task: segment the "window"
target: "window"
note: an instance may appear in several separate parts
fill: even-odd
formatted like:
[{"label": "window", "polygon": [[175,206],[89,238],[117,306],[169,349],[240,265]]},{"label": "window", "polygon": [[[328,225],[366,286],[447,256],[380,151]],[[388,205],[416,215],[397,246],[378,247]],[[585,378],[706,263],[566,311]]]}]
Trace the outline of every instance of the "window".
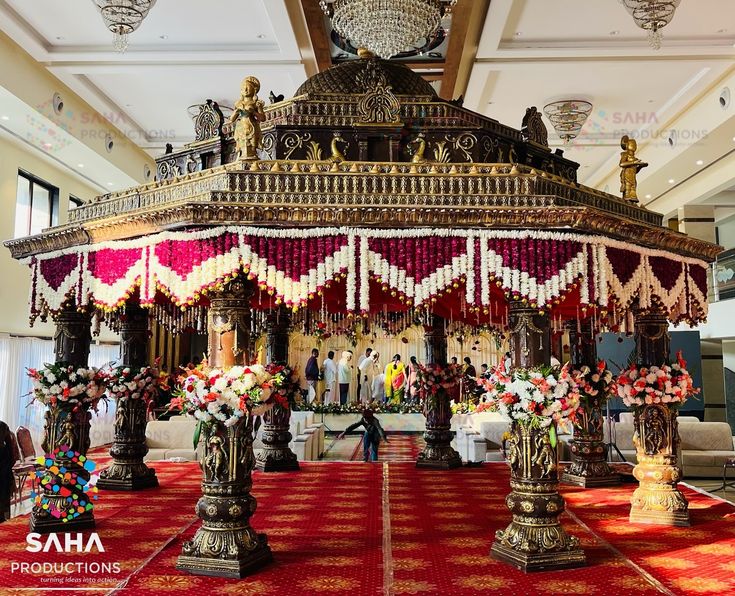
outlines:
[{"label": "window", "polygon": [[59,189],[45,182],[26,172],[19,170],[16,202],[15,237],[38,234],[45,228],[58,224],[59,206]]},{"label": "window", "polygon": [[69,195],[69,211],[73,210],[83,205],[84,205],[84,201],[73,195]]}]

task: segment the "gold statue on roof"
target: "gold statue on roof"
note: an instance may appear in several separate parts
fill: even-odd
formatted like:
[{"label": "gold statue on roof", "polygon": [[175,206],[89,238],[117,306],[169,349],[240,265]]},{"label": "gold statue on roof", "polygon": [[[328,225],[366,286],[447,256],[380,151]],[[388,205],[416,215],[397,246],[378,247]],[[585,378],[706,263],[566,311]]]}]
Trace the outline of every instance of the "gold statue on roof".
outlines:
[{"label": "gold statue on roof", "polygon": [[243,80],[241,88],[241,98],[235,103],[233,112],[230,118],[230,122],[235,124],[234,133],[239,159],[254,160],[258,159],[257,151],[261,146],[262,138],[260,122],[265,121],[264,102],[258,99],[257,93],[260,89],[260,83],[258,79],[252,76],[248,76]]},{"label": "gold statue on roof", "polygon": [[621,186],[620,190],[623,199],[627,200],[634,203],[638,203],[637,188],[637,174],[641,170],[649,165],[636,157],[637,145],[636,140],[624,135],[621,140],[621,147],[623,150],[621,153],[620,166],[621,170],[620,174]]}]

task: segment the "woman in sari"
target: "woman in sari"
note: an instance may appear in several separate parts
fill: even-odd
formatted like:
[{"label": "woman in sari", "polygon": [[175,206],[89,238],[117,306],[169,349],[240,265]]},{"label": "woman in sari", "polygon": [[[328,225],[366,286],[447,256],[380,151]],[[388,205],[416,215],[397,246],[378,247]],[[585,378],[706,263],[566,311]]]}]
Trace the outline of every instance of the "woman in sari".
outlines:
[{"label": "woman in sari", "polygon": [[9,428],[5,422],[0,421],[0,523],[10,519],[11,515],[10,513],[12,496],[15,490],[15,480],[12,469],[15,462],[18,458],[14,451],[13,439]]},{"label": "woman in sari", "polygon": [[396,354],[391,363],[388,364],[385,371],[385,385],[386,399],[387,403],[400,404],[403,400],[407,381],[405,367],[401,360],[400,354]]}]

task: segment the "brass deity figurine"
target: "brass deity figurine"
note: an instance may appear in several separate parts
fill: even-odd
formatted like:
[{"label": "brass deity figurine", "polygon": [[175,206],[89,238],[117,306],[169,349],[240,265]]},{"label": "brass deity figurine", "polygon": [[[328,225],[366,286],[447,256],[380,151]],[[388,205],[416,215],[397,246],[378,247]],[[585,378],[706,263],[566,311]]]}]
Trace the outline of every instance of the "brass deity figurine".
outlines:
[{"label": "brass deity figurine", "polygon": [[621,147],[623,150],[621,153],[620,166],[621,170],[620,174],[622,198],[633,203],[638,203],[637,188],[637,176],[638,172],[649,165],[636,157],[637,145],[636,141],[626,135],[621,138]]},{"label": "brass deity figurine", "polygon": [[258,159],[257,151],[261,146],[262,138],[260,122],[265,121],[264,102],[258,99],[257,94],[260,88],[260,83],[258,79],[252,76],[248,76],[243,80],[241,88],[241,98],[235,103],[234,110],[230,118],[230,122],[235,124],[234,133],[239,159],[254,160]]}]

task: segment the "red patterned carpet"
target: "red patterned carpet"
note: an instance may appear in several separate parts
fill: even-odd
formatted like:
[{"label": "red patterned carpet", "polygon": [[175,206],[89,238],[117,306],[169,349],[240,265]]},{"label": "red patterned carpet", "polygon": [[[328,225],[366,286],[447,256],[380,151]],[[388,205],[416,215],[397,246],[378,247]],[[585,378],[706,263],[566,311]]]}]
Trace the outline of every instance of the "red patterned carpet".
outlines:
[{"label": "red patterned carpet", "polygon": [[87,593],[104,594],[253,594],[258,596],[408,594],[439,595],[492,594],[582,594],[586,595],[665,594],[735,594],[735,507],[685,488],[691,507],[691,528],[632,526],[627,523],[628,502],[634,485],[610,489],[563,489],[571,512],[562,519],[569,532],[581,538],[589,566],[580,569],[526,575],[487,556],[494,532],[510,520],[503,501],[508,489],[508,471],[503,463],[441,472],[416,469],[412,462],[348,463],[303,463],[301,472],[281,474],[255,474],[254,492],[260,503],[252,525],[268,534],[276,562],[241,582],[178,573],[174,566],[182,544],[195,530],[193,511],[198,495],[199,470],[196,464],[157,463],[161,488],[134,494],[102,492],[94,513],[106,553],[63,555],[24,552],[27,517],[0,525],[5,556],[0,566],[0,594],[60,594],[64,591],[19,591],[12,588],[49,586],[41,578],[9,573],[11,563],[36,561],[119,562],[122,570],[105,583],[84,585],[108,588]]},{"label": "red patterned carpet", "polygon": [[[410,434],[397,434],[391,433],[388,438],[388,442],[381,441],[378,454],[379,461],[397,462],[404,461],[410,461],[415,462],[419,454],[423,449],[425,445],[422,435],[418,433]],[[362,439],[360,439],[351,457],[351,461],[363,461],[363,448]]]}]

